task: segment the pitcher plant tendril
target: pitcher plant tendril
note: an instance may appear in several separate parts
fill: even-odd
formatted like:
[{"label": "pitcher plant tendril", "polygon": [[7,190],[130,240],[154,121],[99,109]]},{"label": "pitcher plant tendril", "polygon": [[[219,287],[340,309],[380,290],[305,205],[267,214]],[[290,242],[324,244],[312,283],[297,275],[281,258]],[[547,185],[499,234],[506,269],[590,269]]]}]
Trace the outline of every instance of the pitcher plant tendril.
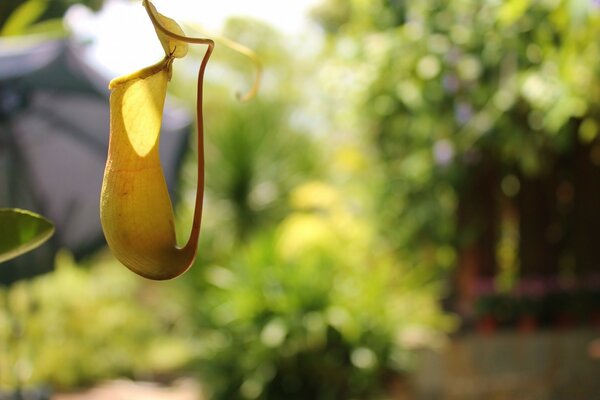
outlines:
[{"label": "pitcher plant tendril", "polygon": [[[100,214],[103,230],[108,244],[115,257],[128,268],[141,276],[155,280],[171,279],[184,273],[193,264],[197,251],[203,206],[204,188],[203,80],[207,64],[214,48],[214,41],[207,38],[188,37],[175,21],[159,13],[149,0],[143,0],[144,6],[165,52],[165,57],[157,63],[128,75],[116,78],[110,82],[110,139],[100,201]],[[207,45],[206,51],[199,66],[197,89],[197,141],[198,145],[197,186],[192,226],[189,238],[185,245],[178,246],[175,233],[173,210],[159,156],[160,127],[168,83],[171,77],[174,59],[186,56],[188,44]],[[257,67],[256,79],[249,92],[239,98],[245,100],[253,97],[257,91],[261,69],[257,57],[248,49],[230,40],[226,45],[250,57]]]}]

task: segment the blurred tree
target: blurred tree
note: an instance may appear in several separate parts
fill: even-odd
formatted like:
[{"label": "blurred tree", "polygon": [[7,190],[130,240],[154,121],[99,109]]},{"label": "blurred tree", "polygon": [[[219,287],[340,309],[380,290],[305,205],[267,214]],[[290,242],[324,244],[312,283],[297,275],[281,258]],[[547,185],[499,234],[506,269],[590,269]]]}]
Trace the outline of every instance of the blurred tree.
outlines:
[{"label": "blurred tree", "polygon": [[[600,245],[595,229],[600,223],[600,184],[600,139],[598,133],[600,110],[600,8],[596,1],[548,0],[492,2],[431,0],[416,2],[355,0],[344,5],[331,0],[315,12],[316,17],[330,33],[330,51],[340,59],[353,60],[354,64],[371,65],[360,110],[366,110],[367,136],[377,147],[389,184],[381,199],[381,223],[398,247],[420,257],[420,265],[440,266],[437,257],[424,257],[417,249],[436,249],[450,244],[459,251],[459,276],[464,297],[472,290],[474,276],[494,278],[501,269],[521,270],[523,276],[552,275],[572,271],[582,276],[593,271],[600,261],[594,249]],[[518,239],[502,242],[520,256],[499,266],[499,243],[507,216],[518,219]],[[351,16],[339,20],[333,30],[328,15]],[[356,47],[349,53],[350,41]]]},{"label": "blurred tree", "polygon": [[208,266],[203,272],[208,284],[201,293],[196,310],[202,344],[196,364],[215,399],[318,399],[375,398],[412,366],[414,348],[438,346],[444,337],[439,333],[451,327],[454,321],[441,313],[437,301],[438,288],[425,271],[407,268],[391,254],[372,228],[368,210],[356,210],[357,200],[322,182],[311,182],[297,188],[290,198],[296,209],[276,229],[252,236],[226,263]]}]

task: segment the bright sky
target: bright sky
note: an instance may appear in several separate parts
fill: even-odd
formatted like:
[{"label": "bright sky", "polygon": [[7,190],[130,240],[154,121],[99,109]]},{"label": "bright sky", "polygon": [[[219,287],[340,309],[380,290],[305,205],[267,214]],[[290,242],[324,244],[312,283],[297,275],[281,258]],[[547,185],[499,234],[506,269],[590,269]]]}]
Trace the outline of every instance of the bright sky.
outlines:
[{"label": "bright sky", "polygon": [[[91,42],[86,54],[89,60],[109,76],[131,72],[154,62],[164,53],[156,40],[153,28],[140,1],[114,0],[106,0],[104,8],[95,14],[83,6],[73,6],[66,15],[67,24],[81,40]],[[320,0],[219,0],[215,1],[201,0],[152,0],[159,12],[179,22],[194,22],[218,34],[223,24],[229,17],[244,16],[265,21],[287,35],[299,35],[306,31],[309,25],[306,12]]]}]

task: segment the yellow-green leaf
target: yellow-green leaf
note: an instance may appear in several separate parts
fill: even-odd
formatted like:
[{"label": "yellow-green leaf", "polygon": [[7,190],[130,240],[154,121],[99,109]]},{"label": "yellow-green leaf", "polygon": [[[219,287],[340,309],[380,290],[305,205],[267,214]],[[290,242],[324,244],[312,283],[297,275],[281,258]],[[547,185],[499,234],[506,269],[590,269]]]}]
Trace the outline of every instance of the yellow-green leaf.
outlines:
[{"label": "yellow-green leaf", "polygon": [[11,36],[23,34],[28,27],[38,20],[47,8],[49,4],[49,1],[35,0],[29,0],[20,5],[10,16],[5,23],[3,28],[0,32],[0,36]]},{"label": "yellow-green leaf", "polygon": [[0,210],[0,263],[18,256],[39,246],[52,236],[54,232],[54,227],[52,223],[43,217],[27,210],[5,208]]}]

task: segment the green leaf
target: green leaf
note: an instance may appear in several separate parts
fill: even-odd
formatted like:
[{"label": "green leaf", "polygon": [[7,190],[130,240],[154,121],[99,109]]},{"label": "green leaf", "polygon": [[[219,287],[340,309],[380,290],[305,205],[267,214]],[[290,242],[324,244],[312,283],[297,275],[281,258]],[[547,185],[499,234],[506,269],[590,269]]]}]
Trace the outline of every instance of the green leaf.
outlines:
[{"label": "green leaf", "polygon": [[23,34],[27,28],[35,22],[42,15],[49,5],[49,1],[35,0],[28,0],[22,4],[13,12],[5,23],[4,26],[0,32],[0,36],[13,36]]},{"label": "green leaf", "polygon": [[54,227],[51,222],[39,215],[29,211],[18,209],[5,208],[0,210],[0,263],[16,257],[37,247],[51,237],[54,232]]}]

